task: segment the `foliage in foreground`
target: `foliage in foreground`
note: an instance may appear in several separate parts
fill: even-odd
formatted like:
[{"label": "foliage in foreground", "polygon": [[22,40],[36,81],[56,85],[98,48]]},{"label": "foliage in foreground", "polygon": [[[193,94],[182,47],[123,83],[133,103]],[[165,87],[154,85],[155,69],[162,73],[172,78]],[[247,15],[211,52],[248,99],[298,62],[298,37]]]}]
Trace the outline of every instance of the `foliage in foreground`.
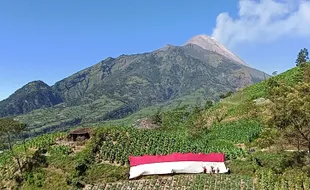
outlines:
[{"label": "foliage in foreground", "polygon": [[272,101],[274,102],[271,108],[270,107],[271,117],[268,124],[272,127],[276,127],[287,141],[288,144],[294,144],[298,150],[305,148],[310,152],[310,84],[304,82],[292,87],[281,85],[274,88],[273,91]]},{"label": "foliage in foreground", "polygon": [[297,151],[304,150],[310,150],[310,143],[309,139],[310,129],[310,103],[310,82],[309,78],[310,68],[310,63],[304,63],[302,66],[298,67],[299,74],[295,74],[295,83],[291,84],[284,80],[280,80],[276,78],[269,79],[267,83],[267,89],[269,102],[260,113],[263,119],[261,122],[265,124],[261,134],[257,141],[259,146],[262,148],[267,148],[273,145],[280,147],[283,149],[296,149]]}]

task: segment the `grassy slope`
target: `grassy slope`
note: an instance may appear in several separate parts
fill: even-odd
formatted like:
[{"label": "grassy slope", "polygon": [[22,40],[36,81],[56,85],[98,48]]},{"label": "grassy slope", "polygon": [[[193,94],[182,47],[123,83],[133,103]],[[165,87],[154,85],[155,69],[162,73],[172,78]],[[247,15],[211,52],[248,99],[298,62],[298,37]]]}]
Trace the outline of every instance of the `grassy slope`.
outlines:
[{"label": "grassy slope", "polygon": [[[248,103],[251,102],[256,99],[261,98],[268,98],[267,87],[267,83],[269,79],[268,79],[264,81],[248,87],[236,93],[231,96],[226,98],[217,105],[218,107],[225,106],[228,108],[228,117],[240,117],[248,113],[247,106],[248,108]],[[277,81],[281,81],[288,85],[292,85],[296,84],[297,81],[300,76],[300,68],[294,68],[274,77]]]}]

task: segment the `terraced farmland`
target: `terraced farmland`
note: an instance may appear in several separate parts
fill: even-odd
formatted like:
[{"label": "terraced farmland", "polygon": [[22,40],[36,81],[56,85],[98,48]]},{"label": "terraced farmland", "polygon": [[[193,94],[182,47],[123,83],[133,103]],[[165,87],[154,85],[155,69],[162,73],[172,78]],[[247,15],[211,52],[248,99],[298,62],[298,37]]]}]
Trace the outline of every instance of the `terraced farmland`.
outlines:
[{"label": "terraced farmland", "polygon": [[230,175],[225,174],[215,175],[206,174],[186,175],[180,175],[165,177],[160,177],[156,179],[148,179],[128,181],[102,184],[90,185],[86,186],[85,190],[303,190],[310,189],[310,184],[309,180],[303,180],[301,179],[298,181],[291,179],[277,178],[273,175],[268,174],[268,173],[262,173],[254,178],[246,176]]},{"label": "terraced farmland", "polygon": [[255,186],[253,178],[227,175],[219,175],[201,174],[196,175],[180,175],[176,176],[164,177],[156,179],[138,180],[121,182],[115,183],[109,183],[97,185],[91,185],[87,186],[87,190],[133,190],[185,190],[189,189],[196,190],[229,190],[233,189],[235,190],[239,189],[246,190],[250,190],[255,189],[254,184]]}]

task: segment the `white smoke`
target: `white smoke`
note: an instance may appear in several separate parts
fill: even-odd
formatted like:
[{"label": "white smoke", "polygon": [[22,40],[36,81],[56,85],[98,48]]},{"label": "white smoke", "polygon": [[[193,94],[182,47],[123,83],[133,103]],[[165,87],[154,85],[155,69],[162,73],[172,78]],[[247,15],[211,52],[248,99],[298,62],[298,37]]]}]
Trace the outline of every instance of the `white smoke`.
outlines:
[{"label": "white smoke", "polygon": [[310,36],[310,0],[284,0],[280,1],[270,0],[239,0],[239,7],[238,18],[234,19],[227,13],[220,13],[217,17],[216,26],[213,30],[212,37],[229,47],[232,48],[243,43],[261,43],[274,41],[286,35],[303,36]]}]

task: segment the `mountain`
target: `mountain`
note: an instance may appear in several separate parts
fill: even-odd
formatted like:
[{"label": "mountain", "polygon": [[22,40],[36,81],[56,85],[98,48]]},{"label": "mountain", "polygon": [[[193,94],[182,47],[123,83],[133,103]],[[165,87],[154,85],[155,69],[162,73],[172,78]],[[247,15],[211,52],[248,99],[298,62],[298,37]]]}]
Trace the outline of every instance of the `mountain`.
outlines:
[{"label": "mountain", "polygon": [[171,46],[149,53],[130,55],[123,55],[117,58],[109,58],[91,67],[81,71],[67,78],[56,83],[53,88],[64,100],[65,102],[69,102],[74,105],[79,103],[84,100],[94,100],[103,95],[107,95],[109,98],[122,100],[127,103],[139,100],[139,104],[148,105],[169,100],[189,93],[196,89],[214,87],[220,89],[220,92],[241,88],[263,79],[263,73],[245,66],[236,64],[229,59],[219,54],[204,49],[192,44],[181,47],[175,46]]},{"label": "mountain", "polygon": [[56,93],[53,90],[53,89],[42,81],[34,81],[25,85],[25,86],[18,90],[8,98],[0,102],[0,116],[7,116],[19,114],[27,113],[33,110],[46,107],[50,107],[57,104],[61,103],[62,101],[61,97]]},{"label": "mountain", "polygon": [[[195,40],[203,37],[198,36],[193,38],[183,46],[168,45],[152,52],[130,55],[122,55],[116,58],[108,58],[90,67],[76,73],[56,83],[51,87],[42,84],[45,90],[38,88],[30,92],[28,88],[29,84],[19,90],[10,97],[0,103],[0,116],[25,114],[16,118],[26,123],[32,128],[43,128],[48,131],[69,125],[98,122],[123,118],[144,108],[160,104],[170,103],[177,100],[188,101],[192,96],[196,98],[191,104],[208,99],[219,100],[218,96],[223,93],[240,89],[264,79],[266,74],[248,66],[240,60],[232,53],[213,39],[204,37],[203,40]],[[26,101],[33,104],[21,103]],[[31,113],[23,114],[31,111]]]}]

